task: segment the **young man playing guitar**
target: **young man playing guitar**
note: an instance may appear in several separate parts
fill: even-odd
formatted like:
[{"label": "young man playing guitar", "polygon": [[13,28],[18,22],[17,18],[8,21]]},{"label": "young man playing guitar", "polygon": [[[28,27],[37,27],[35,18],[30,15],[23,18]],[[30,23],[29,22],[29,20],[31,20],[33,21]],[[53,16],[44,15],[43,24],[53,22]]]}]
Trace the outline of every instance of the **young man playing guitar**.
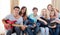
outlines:
[{"label": "young man playing guitar", "polygon": [[[18,6],[16,6],[13,8],[13,11],[12,14],[11,14],[7,16],[4,19],[2,19],[2,21],[4,25],[7,25],[8,29],[7,29],[7,32],[6,35],[11,35],[13,31],[13,28],[9,28],[10,26],[14,26],[14,29],[16,33],[16,35],[20,35],[21,29],[24,30],[25,26],[23,26],[23,18],[19,15],[20,8]],[[7,22],[5,20],[8,20],[9,19],[10,21]],[[16,21],[16,22],[13,22],[13,21]],[[12,24],[10,24],[11,22]],[[10,22],[10,21],[12,21]],[[20,28],[19,28],[20,27]]]}]

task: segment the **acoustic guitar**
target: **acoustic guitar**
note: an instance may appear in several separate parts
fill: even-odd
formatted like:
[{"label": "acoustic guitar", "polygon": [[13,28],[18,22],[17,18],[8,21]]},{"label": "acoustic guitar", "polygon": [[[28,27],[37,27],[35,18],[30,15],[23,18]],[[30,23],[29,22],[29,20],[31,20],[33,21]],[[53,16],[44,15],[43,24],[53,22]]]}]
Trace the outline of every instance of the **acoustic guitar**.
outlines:
[{"label": "acoustic guitar", "polygon": [[4,25],[5,29],[8,29],[6,30],[11,29],[13,28],[12,24],[13,24],[17,21],[15,20],[11,21],[8,19],[4,21],[7,23],[5,24]]}]

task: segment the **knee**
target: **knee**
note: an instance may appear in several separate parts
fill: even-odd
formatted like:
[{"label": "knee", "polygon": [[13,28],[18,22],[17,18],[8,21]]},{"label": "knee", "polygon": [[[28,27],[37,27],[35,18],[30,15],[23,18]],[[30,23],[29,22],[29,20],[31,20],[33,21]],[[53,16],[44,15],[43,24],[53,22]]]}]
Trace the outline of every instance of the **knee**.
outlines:
[{"label": "knee", "polygon": [[49,31],[49,28],[47,26],[46,29],[47,30]]},{"label": "knee", "polygon": [[40,28],[42,33],[43,32],[46,30],[42,27]]},{"label": "knee", "polygon": [[15,31],[18,32],[22,31],[21,30],[19,27],[15,27]]},{"label": "knee", "polygon": [[31,30],[31,28],[29,27],[27,27],[26,30]]}]

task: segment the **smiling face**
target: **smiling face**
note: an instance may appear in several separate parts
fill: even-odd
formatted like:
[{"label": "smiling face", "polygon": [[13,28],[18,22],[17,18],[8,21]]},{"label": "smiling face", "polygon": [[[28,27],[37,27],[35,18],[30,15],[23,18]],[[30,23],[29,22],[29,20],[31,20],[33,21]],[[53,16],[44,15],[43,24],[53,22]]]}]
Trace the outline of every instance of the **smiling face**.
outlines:
[{"label": "smiling face", "polygon": [[39,8],[34,7],[33,10],[33,14],[36,15],[37,15],[38,9]]},{"label": "smiling face", "polygon": [[47,10],[46,9],[42,9],[42,16],[46,16],[47,14]]},{"label": "smiling face", "polygon": [[17,8],[16,8],[12,11],[15,13],[19,13],[19,9]]},{"label": "smiling face", "polygon": [[25,13],[27,9],[28,8],[23,8],[21,11],[23,12],[21,13]]},{"label": "smiling face", "polygon": [[20,9],[16,8],[13,10],[13,14],[17,15],[18,14],[19,14]]},{"label": "smiling face", "polygon": [[32,11],[34,12],[32,13],[37,14],[38,10],[37,11],[36,9]]},{"label": "smiling face", "polygon": [[50,3],[47,7],[47,8],[50,12],[53,8],[53,7]]},{"label": "smiling face", "polygon": [[51,11],[50,13],[50,17],[51,15],[52,17],[55,15],[54,11]]},{"label": "smiling face", "polygon": [[19,14],[20,9],[18,8],[14,8],[13,10],[13,14],[14,16],[18,16]]}]

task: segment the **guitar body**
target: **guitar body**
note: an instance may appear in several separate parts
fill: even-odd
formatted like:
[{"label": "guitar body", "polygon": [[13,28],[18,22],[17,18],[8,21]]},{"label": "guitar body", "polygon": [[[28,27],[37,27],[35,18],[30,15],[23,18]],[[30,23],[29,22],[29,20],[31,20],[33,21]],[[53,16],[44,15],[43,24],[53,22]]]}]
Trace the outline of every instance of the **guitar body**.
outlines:
[{"label": "guitar body", "polygon": [[4,24],[4,26],[6,30],[10,29],[14,28],[8,25],[9,24]]},{"label": "guitar body", "polygon": [[16,21],[17,20],[11,21],[8,19],[4,21],[7,23],[4,25],[5,29],[8,29],[6,30],[11,29],[13,28],[12,23],[13,25]]}]

